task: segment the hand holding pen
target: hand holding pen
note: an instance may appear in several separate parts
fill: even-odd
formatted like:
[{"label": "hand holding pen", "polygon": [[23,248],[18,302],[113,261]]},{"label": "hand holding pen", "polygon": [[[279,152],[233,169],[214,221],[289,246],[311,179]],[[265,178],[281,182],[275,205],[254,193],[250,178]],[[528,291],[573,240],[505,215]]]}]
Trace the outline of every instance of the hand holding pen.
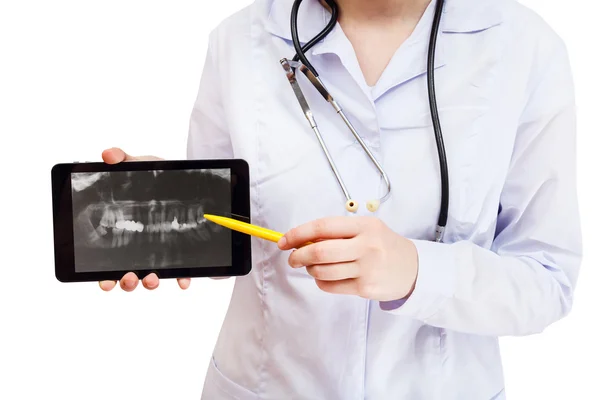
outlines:
[{"label": "hand holding pen", "polygon": [[284,234],[230,218],[204,214],[205,219],[231,229],[277,243],[281,250],[293,250],[288,261],[292,268],[305,267],[320,289],[329,293],[355,295],[368,299],[380,301],[392,301],[408,298],[414,289],[418,270],[418,261],[416,248],[413,242],[395,233],[379,219],[374,217],[332,217],[315,220],[295,228]]}]

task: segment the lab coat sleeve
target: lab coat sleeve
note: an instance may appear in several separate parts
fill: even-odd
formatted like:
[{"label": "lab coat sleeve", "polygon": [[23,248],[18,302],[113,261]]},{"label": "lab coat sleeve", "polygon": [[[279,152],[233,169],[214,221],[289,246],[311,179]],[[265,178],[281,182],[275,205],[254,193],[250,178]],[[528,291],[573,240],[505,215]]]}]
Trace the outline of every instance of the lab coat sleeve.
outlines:
[{"label": "lab coat sleeve", "polygon": [[210,34],[206,58],[200,81],[199,89],[190,119],[187,146],[187,159],[233,158],[233,150],[224,112],[221,86],[222,78],[218,64],[218,60],[213,50],[216,32]]},{"label": "lab coat sleeve", "polygon": [[423,240],[414,240],[420,263],[414,292],[406,300],[380,303],[380,307],[390,313],[416,318],[429,325],[472,334],[496,336],[518,336],[538,333],[570,312],[573,302],[573,294],[579,271],[582,252],[576,182],[575,106],[571,73],[567,54],[561,42],[534,82],[520,121],[508,173],[501,196],[495,238],[490,250],[466,241],[451,243],[439,243]]}]

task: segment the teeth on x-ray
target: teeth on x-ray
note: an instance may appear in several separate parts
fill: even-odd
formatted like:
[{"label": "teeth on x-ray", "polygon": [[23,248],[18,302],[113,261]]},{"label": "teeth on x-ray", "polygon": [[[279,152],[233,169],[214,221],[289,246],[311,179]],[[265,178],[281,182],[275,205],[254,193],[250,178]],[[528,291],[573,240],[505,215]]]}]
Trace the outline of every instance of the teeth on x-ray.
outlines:
[{"label": "teeth on x-ray", "polygon": [[[101,213],[100,221],[95,228],[96,237],[92,237],[92,242],[105,247],[120,247],[125,246],[134,241],[138,243],[146,242],[171,243],[184,238],[193,241],[204,241],[210,239],[211,232],[216,232],[222,229],[219,225],[211,223],[203,217],[204,213],[203,206],[199,204],[186,205],[176,201],[152,201],[145,203],[133,203],[125,201],[106,204],[95,204],[89,206],[87,212],[90,219],[97,218],[99,213]],[[110,237],[110,243],[105,240]]]}]

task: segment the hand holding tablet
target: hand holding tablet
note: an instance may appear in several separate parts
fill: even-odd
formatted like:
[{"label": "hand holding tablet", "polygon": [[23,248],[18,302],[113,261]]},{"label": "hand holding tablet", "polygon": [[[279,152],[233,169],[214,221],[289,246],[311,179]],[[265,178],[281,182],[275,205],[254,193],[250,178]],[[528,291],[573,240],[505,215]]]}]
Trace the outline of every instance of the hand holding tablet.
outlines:
[{"label": "hand holding tablet", "polygon": [[[121,162],[140,161],[163,161],[163,159],[155,156],[132,156],[126,153],[121,149],[117,148],[114,148],[103,151],[102,155],[103,161],[108,164],[117,164]],[[140,280],[136,274],[132,272],[128,272],[119,281],[120,287],[125,291],[133,291],[138,285]],[[150,273],[141,280],[144,287],[149,290],[155,290],[159,285],[159,277],[154,273]],[[99,284],[101,289],[107,291],[111,291],[116,285],[118,281],[100,281]],[[191,278],[177,278],[177,281],[181,289],[186,289],[191,285]]]},{"label": "hand holding tablet", "polygon": [[[113,148],[107,150],[102,153],[102,158],[105,163],[110,164],[117,164],[121,162],[136,161],[160,161],[164,160],[155,156],[141,156],[137,157],[129,155],[122,150],[117,148]],[[126,291],[132,291],[139,285],[139,277],[134,272],[128,272],[119,281],[121,288]],[[154,272],[142,278],[142,283],[145,288],[149,290],[155,290],[159,285],[159,278]],[[110,291],[116,286],[117,281],[100,281],[99,283],[101,290]],[[191,285],[191,278],[177,278],[177,281],[180,287],[185,290]]]},{"label": "hand holding tablet", "polygon": [[180,287],[187,288],[191,277],[239,276],[247,274],[251,267],[250,237],[209,222],[203,217],[204,213],[224,215],[250,215],[248,164],[242,160],[163,161],[156,157],[130,157],[117,148],[103,152],[104,163],[58,164],[52,169],[56,278],[63,282],[99,281],[103,290],[111,290],[119,280],[124,290],[134,290],[142,276],[144,286],[149,289],[158,287],[158,278],[178,278]]}]

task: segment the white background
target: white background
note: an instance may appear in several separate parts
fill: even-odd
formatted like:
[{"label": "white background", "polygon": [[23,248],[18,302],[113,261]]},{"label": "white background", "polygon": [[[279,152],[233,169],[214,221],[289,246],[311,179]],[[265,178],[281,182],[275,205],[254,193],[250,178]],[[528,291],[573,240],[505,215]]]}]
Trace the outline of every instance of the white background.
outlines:
[{"label": "white background", "polygon": [[[190,291],[180,291],[174,281],[163,281],[158,291],[102,292],[96,284],[60,284],[54,279],[53,270],[50,170],[55,163],[77,160],[99,160],[102,149],[117,145],[135,154],[151,154],[173,159],[185,158],[188,120],[202,69],[209,31],[226,17],[248,4],[250,0],[209,1],[205,0],[106,0],[101,2],[56,0],[0,0],[0,88],[1,182],[0,352],[0,399],[199,399],[209,358],[229,301],[233,281],[194,280]],[[600,138],[597,122],[600,84],[597,72],[598,5],[589,1],[526,0],[522,2],[536,10],[561,34],[570,49],[579,103],[579,188],[586,254],[572,315],[535,337],[502,339],[508,398],[513,399],[600,399],[600,349],[598,337],[600,260],[595,251],[600,237],[597,193]]]}]

